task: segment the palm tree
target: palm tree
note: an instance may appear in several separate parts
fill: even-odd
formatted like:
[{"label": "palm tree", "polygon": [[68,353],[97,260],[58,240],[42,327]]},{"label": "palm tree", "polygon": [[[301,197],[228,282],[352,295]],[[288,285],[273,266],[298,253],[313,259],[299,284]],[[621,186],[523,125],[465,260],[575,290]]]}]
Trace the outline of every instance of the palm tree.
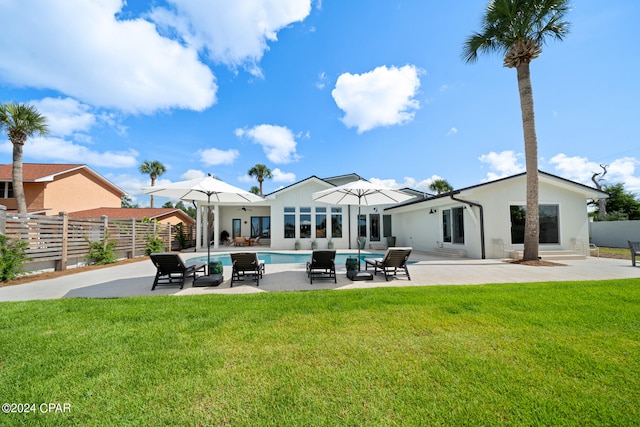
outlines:
[{"label": "palm tree", "polygon": [[273,178],[272,172],[268,167],[263,164],[257,164],[248,171],[248,175],[256,177],[256,178],[259,183],[259,194],[262,198],[263,194],[263,182],[265,178]]},{"label": "palm tree", "polygon": [[249,191],[253,194],[258,195],[260,194],[260,188],[257,186],[252,186]]},{"label": "palm tree", "polygon": [[452,191],[453,187],[444,179],[438,179],[434,181],[429,185],[429,189],[439,194]]},{"label": "palm tree", "polygon": [[[151,180],[151,186],[154,186],[156,178],[164,173],[166,169],[164,165],[157,161],[145,161],[140,165],[139,169],[141,173],[149,175]],[[155,196],[151,195],[150,202],[150,207],[154,209],[154,197]]]},{"label": "palm tree", "polygon": [[18,213],[23,214],[27,212],[27,207],[23,184],[23,147],[29,137],[36,135],[45,136],[49,134],[46,117],[40,114],[34,106],[20,103],[4,103],[0,105],[0,129],[5,128],[9,139],[13,145],[13,156],[12,179],[13,191],[17,203]]},{"label": "palm tree", "polygon": [[568,34],[569,23],[562,20],[569,9],[569,0],[490,0],[482,21],[482,30],[471,35],[464,44],[463,57],[469,63],[476,62],[479,53],[498,52],[504,54],[504,66],[516,69],[520,99],[524,138],[526,163],[526,212],[523,260],[537,260],[539,243],[538,177],[537,142],[534,114],[534,107],[530,74],[530,62],[541,54],[543,45],[549,38],[561,40]]}]

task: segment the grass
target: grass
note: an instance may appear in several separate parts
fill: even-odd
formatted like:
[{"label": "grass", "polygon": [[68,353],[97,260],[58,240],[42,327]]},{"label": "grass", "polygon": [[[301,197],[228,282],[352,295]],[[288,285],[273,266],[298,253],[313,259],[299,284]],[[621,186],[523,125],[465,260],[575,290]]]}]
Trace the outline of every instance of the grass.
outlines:
[{"label": "grass", "polygon": [[328,425],[415,426],[486,425],[638,425],[640,420],[640,280],[607,281],[376,289],[178,297],[166,296],[117,299],[71,299],[0,304],[0,393],[2,403],[70,403],[70,413],[0,414],[0,425],[228,425],[239,426]]},{"label": "grass", "polygon": [[629,248],[617,248],[601,247],[599,248],[600,254],[612,254],[617,255],[624,256],[624,258],[630,259],[631,257]]}]

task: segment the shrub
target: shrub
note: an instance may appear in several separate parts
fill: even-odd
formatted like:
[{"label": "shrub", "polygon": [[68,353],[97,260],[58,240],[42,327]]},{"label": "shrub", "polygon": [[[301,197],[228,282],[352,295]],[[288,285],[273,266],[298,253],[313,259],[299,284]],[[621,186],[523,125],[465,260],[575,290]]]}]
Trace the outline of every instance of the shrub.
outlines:
[{"label": "shrub", "polygon": [[187,244],[187,237],[185,234],[184,230],[184,226],[182,222],[181,222],[177,224],[176,229],[176,239],[179,243],[180,245],[180,249],[185,249]]},{"label": "shrub", "polygon": [[151,253],[155,253],[164,252],[165,248],[163,240],[157,236],[153,236],[149,235],[147,238],[148,242],[145,246],[145,255],[150,255]]},{"label": "shrub", "polygon": [[87,238],[85,238],[89,244],[89,253],[86,258],[87,262],[99,265],[114,263],[116,262],[116,257],[115,248],[117,244],[115,241],[109,242],[106,239],[102,241],[91,241]]},{"label": "shrub", "polygon": [[26,248],[28,247],[28,243],[24,241],[7,237],[6,235],[0,234],[0,281],[6,281],[14,279],[22,270],[23,264],[28,258],[26,255]]}]

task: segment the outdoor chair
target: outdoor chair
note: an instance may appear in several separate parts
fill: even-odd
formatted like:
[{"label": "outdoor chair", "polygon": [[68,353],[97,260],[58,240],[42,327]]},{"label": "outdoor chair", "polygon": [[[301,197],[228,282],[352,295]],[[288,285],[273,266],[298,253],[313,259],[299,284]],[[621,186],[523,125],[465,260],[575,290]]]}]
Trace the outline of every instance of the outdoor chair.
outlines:
[{"label": "outdoor chair", "polygon": [[179,285],[182,290],[185,280],[188,276],[192,276],[195,281],[197,272],[201,272],[206,275],[206,263],[184,263],[177,253],[156,253],[149,256],[157,270],[152,288],[152,292],[159,285]]},{"label": "outdoor chair", "polygon": [[628,243],[630,249],[632,264],[632,266],[636,266],[636,256],[640,254],[640,241],[633,241],[629,240]]},{"label": "outdoor chair", "polygon": [[223,245],[229,246],[231,243],[231,239],[229,233],[225,230],[223,230],[220,235],[220,244],[225,244]]},{"label": "outdoor chair", "polygon": [[368,270],[368,266],[372,266],[374,269],[374,274],[377,274],[379,270],[384,273],[386,282],[392,276],[396,276],[398,269],[404,269],[404,271],[407,276],[408,280],[411,280],[407,265],[407,261],[412,250],[412,247],[396,247],[387,249],[384,258],[365,258],[365,269]]},{"label": "outdoor chair", "polygon": [[246,238],[242,236],[239,236],[234,238],[234,246],[249,246],[250,243],[249,242]]},{"label": "outdoor chair", "polygon": [[314,278],[320,278],[333,279],[335,284],[337,281],[335,266],[335,262],[336,250],[314,250],[312,253],[312,257],[311,261],[308,261],[306,265],[306,271],[312,285]]},{"label": "outdoor chair", "polygon": [[256,286],[259,286],[259,281],[265,271],[265,265],[264,261],[258,259],[256,252],[240,252],[238,253],[231,253],[230,255],[232,263],[232,271],[231,288],[234,282],[244,280],[244,277],[248,276],[256,281]]}]

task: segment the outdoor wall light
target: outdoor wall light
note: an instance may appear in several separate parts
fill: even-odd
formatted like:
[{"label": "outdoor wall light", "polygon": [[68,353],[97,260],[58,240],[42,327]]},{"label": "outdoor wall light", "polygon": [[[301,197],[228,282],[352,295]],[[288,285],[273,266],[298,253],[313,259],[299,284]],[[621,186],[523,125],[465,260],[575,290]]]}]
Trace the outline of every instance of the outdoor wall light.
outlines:
[{"label": "outdoor wall light", "polygon": [[431,208],[429,212],[429,214],[435,214],[437,211],[437,209],[433,208]]}]

